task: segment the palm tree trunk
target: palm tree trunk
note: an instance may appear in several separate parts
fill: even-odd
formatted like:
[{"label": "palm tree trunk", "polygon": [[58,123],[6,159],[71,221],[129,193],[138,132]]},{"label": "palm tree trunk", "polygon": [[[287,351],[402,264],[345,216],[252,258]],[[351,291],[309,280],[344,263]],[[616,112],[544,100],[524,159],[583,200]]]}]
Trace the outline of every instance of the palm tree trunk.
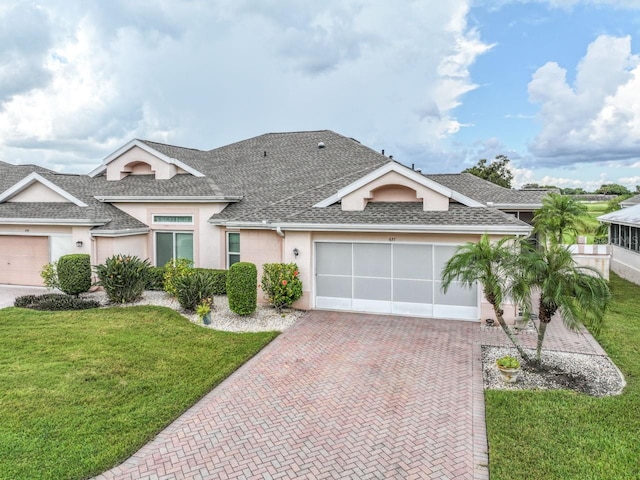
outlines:
[{"label": "palm tree trunk", "polygon": [[546,331],[546,328],[549,322],[547,321],[543,321],[541,317],[538,332],[537,344],[536,355],[536,362],[539,366],[541,362],[541,352],[544,339]]},{"label": "palm tree trunk", "polygon": [[504,332],[517,350],[520,355],[525,362],[530,364],[531,359],[518,342],[508,326],[507,326],[503,316],[504,312],[500,307],[492,303],[493,308],[497,319]]}]

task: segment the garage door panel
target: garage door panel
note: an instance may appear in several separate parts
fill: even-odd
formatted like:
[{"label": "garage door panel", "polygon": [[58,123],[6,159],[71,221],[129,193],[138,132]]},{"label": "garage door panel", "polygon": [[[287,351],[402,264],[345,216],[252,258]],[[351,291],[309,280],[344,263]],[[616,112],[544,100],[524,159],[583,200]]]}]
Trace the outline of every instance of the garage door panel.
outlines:
[{"label": "garage door panel", "polygon": [[393,279],[393,298],[394,302],[403,302],[427,304],[433,304],[433,281],[427,281],[395,279]]},{"label": "garage door panel", "polygon": [[352,277],[344,277],[323,275],[317,277],[316,291],[318,296],[327,297],[352,298]]},{"label": "garage door panel", "polygon": [[477,306],[477,288],[475,285],[470,289],[457,282],[451,283],[446,294],[442,290],[440,281],[437,281],[436,284],[434,304],[449,305],[474,307]]},{"label": "garage door panel", "polygon": [[433,317],[433,305],[424,303],[398,302],[393,301],[392,306],[392,311],[391,313],[399,315],[407,315],[418,316]]},{"label": "garage door panel", "polygon": [[448,260],[456,253],[457,247],[448,245],[434,245],[434,274],[436,279],[441,278],[442,271]]},{"label": "garage door panel", "polygon": [[353,295],[354,299],[361,299],[381,301],[391,301],[391,279],[365,278],[354,277],[353,282]]},{"label": "garage door panel", "polygon": [[394,278],[432,280],[433,276],[433,270],[432,245],[423,245],[399,244],[394,246],[393,251],[393,274]]},{"label": "garage door panel", "polygon": [[318,243],[316,247],[316,270],[318,274],[335,275],[352,275],[352,244],[348,243]]},{"label": "garage door panel", "polygon": [[353,307],[352,309],[357,312],[384,313],[392,313],[392,303],[389,301],[367,300],[363,299],[358,299],[354,298],[352,303]]},{"label": "garage door panel", "polygon": [[383,244],[353,244],[353,272],[355,276],[372,277],[382,277],[391,278],[391,245]]}]

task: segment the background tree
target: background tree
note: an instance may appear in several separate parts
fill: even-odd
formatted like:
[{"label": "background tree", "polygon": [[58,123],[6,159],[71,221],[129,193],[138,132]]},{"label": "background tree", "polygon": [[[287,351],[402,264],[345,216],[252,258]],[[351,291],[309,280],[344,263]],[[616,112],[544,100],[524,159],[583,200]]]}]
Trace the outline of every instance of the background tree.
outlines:
[{"label": "background tree", "polygon": [[622,185],[611,183],[613,184],[604,184],[598,189],[594,193],[598,194],[615,195],[631,195],[630,190],[626,187]]},{"label": "background tree", "polygon": [[519,267],[513,281],[512,296],[519,304],[524,305],[527,311],[531,311],[532,293],[539,292],[538,311],[539,322],[536,355],[536,362],[540,365],[540,357],[547,326],[551,322],[554,315],[559,312],[566,327],[572,330],[578,330],[581,324],[587,325],[597,335],[603,322],[606,309],[611,296],[607,283],[597,271],[588,267],[578,266],[567,248],[556,244],[541,244],[537,248],[523,243],[521,252],[518,258]]},{"label": "background tree", "polygon": [[473,167],[465,169],[462,173],[470,173],[474,175],[506,188],[511,188],[511,183],[513,179],[513,175],[508,166],[510,159],[504,155],[499,155],[490,163],[485,159],[480,159],[477,164]]},{"label": "background tree", "polygon": [[504,319],[502,306],[503,300],[508,291],[509,282],[513,275],[510,268],[514,265],[513,261],[517,256],[514,250],[515,239],[506,237],[493,244],[485,233],[477,243],[470,242],[458,247],[454,256],[449,259],[442,272],[442,290],[446,293],[451,283],[456,280],[469,288],[476,282],[480,282],[485,297],[492,306],[498,322],[507,336],[525,361],[529,362],[530,358],[512,334]]},{"label": "background tree", "polygon": [[560,191],[564,195],[584,195],[590,193],[580,187],[576,188],[565,188]]},{"label": "background tree", "polygon": [[534,231],[539,234],[545,239],[557,244],[562,244],[565,234],[576,235],[587,227],[581,217],[587,214],[587,208],[582,204],[565,195],[549,194],[543,198],[543,207],[534,213]]}]

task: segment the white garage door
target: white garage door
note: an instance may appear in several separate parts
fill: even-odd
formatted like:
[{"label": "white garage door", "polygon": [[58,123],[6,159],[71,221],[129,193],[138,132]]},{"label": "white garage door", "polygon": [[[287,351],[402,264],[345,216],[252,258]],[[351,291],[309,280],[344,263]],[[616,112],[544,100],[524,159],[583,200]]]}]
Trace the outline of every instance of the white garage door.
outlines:
[{"label": "white garage door", "polygon": [[479,302],[477,286],[468,289],[455,282],[451,284],[446,296],[441,289],[441,271],[446,262],[455,252],[456,246],[448,245],[386,243],[362,243],[316,242],[316,267],[315,308],[338,310],[425,316],[425,317],[475,320],[479,318],[478,308]]}]

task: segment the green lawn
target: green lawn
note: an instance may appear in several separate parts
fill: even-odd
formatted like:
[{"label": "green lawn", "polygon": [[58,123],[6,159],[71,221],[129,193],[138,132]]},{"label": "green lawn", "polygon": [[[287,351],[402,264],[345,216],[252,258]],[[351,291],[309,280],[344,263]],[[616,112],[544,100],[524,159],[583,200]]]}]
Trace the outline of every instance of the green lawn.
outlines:
[{"label": "green lawn", "polygon": [[146,306],[67,312],[41,312],[12,308],[0,309],[0,479],[80,479],[97,474],[127,458],[164,427],[276,337],[276,332],[243,334],[214,331],[196,326],[170,309]]},{"label": "green lawn", "polygon": [[616,365],[623,371],[628,384],[623,394],[617,397],[595,398],[568,392],[525,392],[485,391],[488,435],[490,447],[490,472],[492,480],[535,479],[640,479],[640,301],[640,287],[621,279],[612,273],[611,285],[613,300],[604,328],[598,339]]}]

